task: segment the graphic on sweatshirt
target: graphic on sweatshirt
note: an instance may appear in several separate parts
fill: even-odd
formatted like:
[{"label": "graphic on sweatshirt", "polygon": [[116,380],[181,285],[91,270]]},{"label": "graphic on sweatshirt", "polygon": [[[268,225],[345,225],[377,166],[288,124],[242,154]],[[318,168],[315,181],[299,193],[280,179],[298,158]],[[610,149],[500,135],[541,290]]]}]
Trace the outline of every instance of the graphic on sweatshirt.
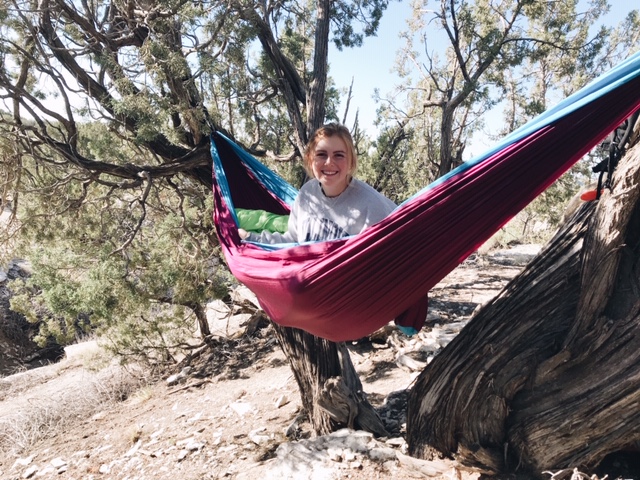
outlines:
[{"label": "graphic on sweatshirt", "polygon": [[349,235],[349,233],[338,224],[329,219],[323,218],[317,219],[309,219],[307,232],[304,241],[309,241],[313,242],[341,238]]}]

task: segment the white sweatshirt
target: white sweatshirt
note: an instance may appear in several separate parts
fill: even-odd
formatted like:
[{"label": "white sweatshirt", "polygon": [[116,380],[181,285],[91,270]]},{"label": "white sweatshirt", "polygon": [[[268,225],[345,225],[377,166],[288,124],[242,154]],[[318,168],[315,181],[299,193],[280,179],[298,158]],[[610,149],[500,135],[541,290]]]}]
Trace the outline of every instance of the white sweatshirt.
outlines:
[{"label": "white sweatshirt", "polygon": [[288,231],[283,234],[264,231],[260,234],[252,233],[245,239],[250,241],[273,244],[278,243],[298,243],[310,241],[324,241],[358,234],[368,227],[380,221],[395,209],[396,205],[368,184],[354,178],[345,190],[339,196],[330,198],[325,196],[318,180],[309,180],[300,190],[292,208],[288,223]]}]

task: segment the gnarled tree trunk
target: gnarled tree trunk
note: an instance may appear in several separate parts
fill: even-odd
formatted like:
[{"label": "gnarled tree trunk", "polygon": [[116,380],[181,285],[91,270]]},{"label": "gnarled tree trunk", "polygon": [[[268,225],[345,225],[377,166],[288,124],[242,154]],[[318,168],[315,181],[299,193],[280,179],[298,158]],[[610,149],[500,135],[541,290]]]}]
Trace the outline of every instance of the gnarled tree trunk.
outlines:
[{"label": "gnarled tree trunk", "polygon": [[618,165],[611,192],[606,191],[598,202],[583,205],[530,265],[474,317],[453,342],[423,371],[409,395],[408,440],[411,455],[419,457],[448,456],[486,473],[504,473],[518,470],[538,474],[546,470],[575,467],[589,470],[598,465],[607,454],[630,447],[640,440],[640,251],[640,147],[634,147]]},{"label": "gnarled tree trunk", "polygon": [[303,406],[316,433],[321,434],[329,433],[340,426],[362,429],[378,435],[388,435],[380,418],[367,400],[345,344],[332,342],[315,336],[298,329],[280,326],[274,323],[275,332],[282,348],[289,361],[300,390]]}]

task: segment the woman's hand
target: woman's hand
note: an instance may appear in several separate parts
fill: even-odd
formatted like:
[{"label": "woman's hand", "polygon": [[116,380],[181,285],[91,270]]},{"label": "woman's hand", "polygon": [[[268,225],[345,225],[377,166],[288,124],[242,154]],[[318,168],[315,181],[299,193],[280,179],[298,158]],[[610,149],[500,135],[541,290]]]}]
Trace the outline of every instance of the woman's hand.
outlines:
[{"label": "woman's hand", "polygon": [[241,239],[242,240],[246,239],[249,235],[249,232],[248,232],[241,228],[238,229],[238,233]]}]

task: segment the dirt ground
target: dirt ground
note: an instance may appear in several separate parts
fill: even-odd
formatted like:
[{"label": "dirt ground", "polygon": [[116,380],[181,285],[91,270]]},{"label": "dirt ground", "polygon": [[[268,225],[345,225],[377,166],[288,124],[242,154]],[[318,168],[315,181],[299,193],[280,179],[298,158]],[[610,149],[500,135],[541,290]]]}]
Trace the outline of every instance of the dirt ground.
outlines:
[{"label": "dirt ground", "polygon": [[343,430],[327,437],[313,437],[301,414],[298,388],[291,371],[268,326],[250,337],[238,335],[227,323],[213,326],[214,333],[219,335],[219,348],[206,361],[207,369],[153,382],[140,377],[140,372],[127,371],[108,360],[94,341],[67,349],[67,358],[59,363],[0,379],[0,478],[115,479],[328,479],[349,478],[354,480],[428,478],[473,479],[479,475],[458,469],[451,462],[421,462],[406,456],[405,425],[406,390],[427,362],[459,331],[477,306],[492,298],[524,266],[535,250],[524,249],[501,255],[471,257],[431,291],[431,309],[426,327],[417,336],[407,337],[391,329],[373,338],[348,345],[369,399],[392,434],[387,438],[374,438],[364,432]]}]

